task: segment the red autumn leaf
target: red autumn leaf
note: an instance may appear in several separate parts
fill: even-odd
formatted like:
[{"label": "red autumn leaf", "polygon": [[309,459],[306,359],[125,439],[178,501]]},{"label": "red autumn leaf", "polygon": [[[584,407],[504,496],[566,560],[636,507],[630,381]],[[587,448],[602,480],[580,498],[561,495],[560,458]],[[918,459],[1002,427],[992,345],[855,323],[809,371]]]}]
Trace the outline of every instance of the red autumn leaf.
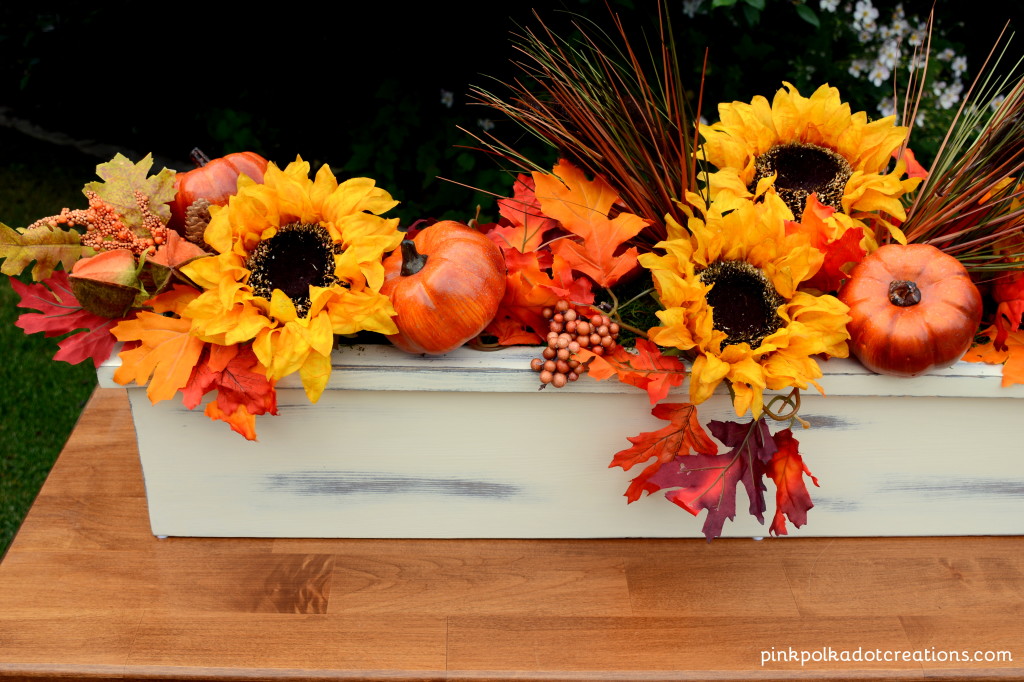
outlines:
[{"label": "red autumn leaf", "polygon": [[689,455],[691,450],[706,455],[717,454],[717,447],[704,430],[698,419],[696,406],[688,403],[665,403],[654,406],[651,414],[661,420],[669,421],[668,425],[654,432],[645,432],[627,439],[634,445],[615,454],[609,467],[620,467],[627,471],[635,465],[655,459],[637,478],[633,479],[626,493],[628,503],[637,500],[643,492],[651,493],[659,488],[648,489],[647,480],[655,474],[662,465],[673,460],[678,455]]},{"label": "red autumn leaf", "polygon": [[804,474],[818,487],[818,482],[807,467],[798,451],[798,441],[793,437],[791,429],[786,429],[775,434],[774,441],[777,449],[768,463],[765,470],[766,475],[774,481],[776,488],[776,511],[769,531],[777,535],[787,535],[786,518],[798,528],[807,523],[807,512],[813,505],[804,480]]},{"label": "red autumn leaf", "polygon": [[557,221],[544,215],[535,194],[535,186],[533,178],[521,173],[514,184],[514,197],[497,201],[500,215],[511,224],[492,228],[487,234],[504,251],[512,249],[524,254],[539,249],[543,242],[544,233],[557,226]]},{"label": "red autumn leaf", "polygon": [[12,288],[21,297],[16,306],[39,312],[22,314],[14,324],[29,334],[43,332],[46,337],[54,337],[78,331],[58,343],[59,349],[53,359],[76,365],[90,358],[97,368],[111,355],[117,340],[110,331],[122,318],[110,318],[99,316],[84,309],[73,294],[66,271],[55,271],[51,277],[38,283],[24,284],[16,279],[11,279]]},{"label": "red autumn leaf", "polygon": [[[500,339],[516,339],[516,343],[521,343],[524,337],[529,336],[529,345],[541,342],[547,330],[548,322],[542,317],[543,308],[555,305],[558,299],[564,297],[581,304],[589,304],[594,300],[588,279],[571,280],[571,274],[546,252],[533,252],[521,254],[514,250],[506,252],[506,287],[503,299],[494,320],[484,332]],[[557,273],[553,277],[544,270],[551,266]]]},{"label": "red autumn leaf", "polygon": [[807,236],[810,244],[823,253],[824,260],[818,272],[803,285],[825,292],[837,291],[843,281],[849,276],[848,272],[854,265],[862,260],[867,252],[859,245],[863,235],[859,229],[848,229],[838,238],[834,239],[829,236],[833,228],[825,220],[834,213],[835,209],[820,203],[815,193],[808,197],[805,209],[800,221],[787,221],[786,234],[801,233]]},{"label": "red autumn leaf", "polygon": [[582,171],[565,160],[560,160],[551,174],[534,172],[537,197],[544,215],[558,220],[564,229],[582,240],[561,239],[552,243],[551,251],[562,257],[577,271],[587,275],[602,287],[610,287],[637,267],[637,249],[633,247],[623,249],[624,245],[649,225],[649,221],[633,214],[621,213],[614,218],[609,218],[609,214],[618,197],[610,185],[601,179],[588,180]]},{"label": "red autumn leaf", "polygon": [[620,346],[616,346],[612,352],[599,356],[585,348],[576,353],[575,358],[586,364],[588,375],[597,380],[603,380],[616,375],[619,381],[632,385],[647,391],[652,405],[667,397],[672,387],[681,385],[686,375],[685,365],[678,357],[662,355],[657,345],[645,339],[636,339],[636,354]]},{"label": "red autumn leaf", "polygon": [[708,455],[700,454],[675,458],[674,463],[679,466],[665,465],[647,481],[648,485],[670,490],[665,494],[669,500],[696,516],[703,510],[708,510],[702,530],[707,540],[720,536],[725,521],[735,519],[737,487],[742,484],[748,496],[750,513],[763,523],[765,509],[763,475],[766,464],[776,452],[776,446],[763,418],[747,423],[710,421],[709,428],[714,436],[733,449],[720,455]]},{"label": "red autumn leaf", "polygon": [[181,389],[184,405],[190,410],[199,404],[206,392],[217,391],[217,397],[207,405],[204,413],[212,419],[224,421],[234,430],[250,440],[256,440],[255,416],[267,413],[276,414],[276,392],[273,385],[260,370],[258,361],[250,346],[224,346],[208,343],[199,361],[193,369],[188,383]]}]

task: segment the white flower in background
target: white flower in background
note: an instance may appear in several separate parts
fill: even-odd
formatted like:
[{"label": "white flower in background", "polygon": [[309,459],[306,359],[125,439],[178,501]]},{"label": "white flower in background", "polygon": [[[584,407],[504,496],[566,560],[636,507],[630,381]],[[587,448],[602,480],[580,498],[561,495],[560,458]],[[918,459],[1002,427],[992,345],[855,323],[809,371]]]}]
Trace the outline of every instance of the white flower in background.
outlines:
[{"label": "white flower in background", "polygon": [[923,24],[918,24],[910,33],[906,40],[911,47],[917,47],[924,44],[927,33],[927,29]]},{"label": "white flower in background", "polygon": [[912,71],[924,68],[926,61],[924,54],[916,54],[911,57],[908,61],[907,67],[908,71]]},{"label": "white flower in background", "polygon": [[967,60],[965,56],[957,56],[952,62],[951,67],[955,75],[958,77],[964,74],[967,69]]},{"label": "white flower in background", "polygon": [[442,89],[440,90],[441,96],[440,100],[441,104],[447,108],[452,108],[454,101],[454,92]]},{"label": "white flower in background", "polygon": [[908,21],[901,17],[893,19],[891,26],[891,32],[894,38],[904,38],[910,31],[910,25]]},{"label": "white flower in background", "polygon": [[900,48],[896,40],[890,40],[883,44],[878,53],[878,61],[891,70],[895,67],[899,60],[901,55]]},{"label": "white flower in background", "polygon": [[848,68],[848,73],[854,77],[858,78],[869,70],[870,66],[869,62],[864,59],[854,59]]},{"label": "white flower in background", "polygon": [[491,119],[487,118],[481,118],[477,120],[477,124],[482,130],[487,131],[494,129],[495,125]]},{"label": "white flower in background", "polygon": [[936,59],[943,61],[951,61],[956,55],[952,48],[946,48],[936,55]]},{"label": "white flower in background", "polygon": [[919,111],[915,119],[915,125],[918,127],[924,127],[926,119],[924,111]]},{"label": "white flower in background", "polygon": [[873,66],[867,77],[875,86],[879,86],[888,80],[891,75],[891,70],[883,64],[877,61]]},{"label": "white flower in background", "polygon": [[938,104],[943,109],[949,109],[957,105],[960,101],[964,86],[962,82],[958,81],[949,86],[939,97]]},{"label": "white flower in background", "polygon": [[932,92],[935,97],[940,97],[949,85],[944,81],[938,81],[932,85]]},{"label": "white flower in background", "polygon": [[989,105],[992,110],[995,111],[1000,107],[1002,103],[1005,99],[1005,95],[1000,94],[995,97],[991,100]]},{"label": "white flower in background", "polygon": [[697,14],[702,13],[703,0],[683,0],[682,7],[684,14],[691,18],[695,17]]},{"label": "white flower in background", "polygon": [[877,104],[877,110],[882,117],[890,116],[895,114],[895,100],[891,97],[885,97]]},{"label": "white flower in background", "polygon": [[832,12],[834,13],[837,9],[839,4],[839,0],[819,0],[819,8],[824,11]]},{"label": "white flower in background", "polygon": [[857,0],[853,14],[854,27],[860,29],[870,32],[874,32],[876,25],[876,21],[879,15],[879,11],[873,5],[870,0]]}]

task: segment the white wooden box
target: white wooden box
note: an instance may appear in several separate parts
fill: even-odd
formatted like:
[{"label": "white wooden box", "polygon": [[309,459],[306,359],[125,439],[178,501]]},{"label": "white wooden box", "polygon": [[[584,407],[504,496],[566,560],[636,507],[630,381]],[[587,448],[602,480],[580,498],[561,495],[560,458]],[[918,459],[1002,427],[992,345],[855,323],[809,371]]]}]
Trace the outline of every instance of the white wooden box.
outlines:
[{"label": "white wooden box", "polygon": [[[586,377],[566,388],[538,390],[537,375],[527,366],[536,349],[516,348],[490,353],[463,349],[441,357],[411,356],[384,345],[336,350],[330,386],[316,405],[309,404],[297,380],[278,384],[279,415],[256,418],[259,442],[248,442],[221,423],[183,408],[179,400],[150,404],[143,388],[127,388],[137,431],[153,533],[160,536],[560,538],[565,537],[700,537],[703,517],[694,518],[656,493],[627,506],[623,492],[640,467],[627,472],[607,467],[614,453],[630,446],[626,438],[665,425],[653,417],[646,393],[613,380],[598,382]],[[820,482],[806,526],[790,533],[799,536],[981,535],[1024,533],[1024,386],[1000,388],[1001,367],[965,363],[915,379],[876,376],[853,361],[824,362],[826,397],[803,391],[801,414],[813,427],[794,432],[808,466]],[[745,493],[739,492],[737,518],[723,529],[726,536],[763,536],[768,530],[746,514]],[[702,422],[736,419],[724,392],[699,407]],[[99,370],[100,386],[111,387],[117,356]],[[686,402],[685,386],[669,400]],[[774,507],[773,489],[769,483],[769,517]]]}]

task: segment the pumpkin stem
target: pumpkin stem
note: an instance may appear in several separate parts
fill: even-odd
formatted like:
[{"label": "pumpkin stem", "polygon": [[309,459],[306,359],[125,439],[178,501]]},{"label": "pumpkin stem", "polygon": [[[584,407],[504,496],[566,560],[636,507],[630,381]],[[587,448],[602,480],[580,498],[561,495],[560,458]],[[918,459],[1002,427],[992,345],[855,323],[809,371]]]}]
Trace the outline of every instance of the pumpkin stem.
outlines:
[{"label": "pumpkin stem", "polygon": [[914,281],[903,280],[892,280],[889,286],[889,299],[892,304],[901,307],[908,307],[920,303],[922,295],[920,290]]},{"label": "pumpkin stem", "polygon": [[400,272],[402,276],[409,276],[418,273],[426,264],[428,257],[427,255],[421,254],[417,251],[413,240],[407,239],[401,242],[402,263],[402,267]]},{"label": "pumpkin stem", "polygon": [[190,157],[193,163],[198,167],[202,167],[210,163],[210,158],[200,149],[197,147],[190,152]]}]

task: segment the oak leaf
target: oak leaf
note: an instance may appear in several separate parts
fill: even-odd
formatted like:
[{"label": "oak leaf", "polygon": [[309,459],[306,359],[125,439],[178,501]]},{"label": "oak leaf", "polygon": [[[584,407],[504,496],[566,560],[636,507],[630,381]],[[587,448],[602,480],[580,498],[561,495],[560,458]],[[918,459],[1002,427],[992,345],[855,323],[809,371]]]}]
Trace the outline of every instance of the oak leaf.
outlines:
[{"label": "oak leaf", "polygon": [[609,467],[620,467],[626,471],[634,466],[655,459],[632,481],[625,494],[628,502],[636,501],[645,492],[649,494],[659,489],[648,487],[648,480],[666,463],[681,455],[690,455],[691,450],[704,455],[717,454],[717,446],[705,432],[698,419],[696,406],[689,403],[663,403],[652,408],[652,416],[670,423],[657,431],[640,433],[636,436],[627,438],[633,447],[615,453]]},{"label": "oak leaf", "polygon": [[702,530],[707,540],[720,536],[726,520],[735,519],[737,488],[742,484],[748,497],[750,513],[763,523],[765,508],[763,477],[766,465],[778,450],[763,418],[747,423],[711,421],[708,428],[716,438],[731,449],[726,453],[709,455],[701,454],[674,458],[674,464],[667,464],[648,480],[648,486],[668,490],[665,497],[695,516],[702,510],[708,511]]},{"label": "oak leaf", "polygon": [[84,255],[93,254],[92,250],[81,245],[79,233],[72,230],[65,230],[49,225],[42,225],[31,228],[14,229],[0,223],[0,258],[3,262],[0,266],[0,273],[8,275],[17,275],[23,272],[31,263],[36,261],[31,273],[33,280],[41,281],[50,277],[59,264],[65,270],[70,270],[76,261]]},{"label": "oak leaf", "polygon": [[170,219],[170,211],[169,202],[173,200],[175,195],[174,181],[175,171],[165,168],[155,175],[148,176],[153,164],[153,158],[150,153],[136,164],[118,152],[111,161],[98,165],[95,172],[104,182],[94,181],[84,186],[84,192],[93,191],[102,200],[113,206],[124,222],[133,227],[142,226],[143,216],[135,197],[135,190],[141,191],[148,199],[148,209],[165,223]]},{"label": "oak leaf", "polygon": [[622,382],[632,385],[647,391],[651,404],[655,404],[667,397],[671,388],[682,384],[686,376],[686,367],[678,357],[662,355],[657,345],[645,339],[637,339],[635,354],[622,346],[616,346],[612,352],[599,356],[584,347],[574,357],[587,365],[587,374],[598,381],[615,376]]},{"label": "oak leaf", "polygon": [[115,371],[114,380],[123,385],[133,382],[141,386],[148,383],[147,395],[153,403],[172,398],[178,391],[186,386],[206,344],[190,333],[191,323],[188,319],[159,314],[163,312],[179,312],[200,293],[191,287],[177,286],[149,302],[156,312],[140,311],[135,318],[122,321],[113,328],[113,335],[121,342],[138,342],[131,348],[122,350],[119,355],[123,364]]},{"label": "oak leaf", "polygon": [[611,287],[637,267],[637,248],[622,248],[651,222],[630,213],[620,213],[614,219],[608,216],[619,198],[614,191],[602,178],[587,179],[582,171],[565,160],[560,160],[551,174],[537,172],[533,174],[537,194],[543,214],[558,221],[563,228],[582,240],[564,239],[552,242],[551,251],[562,257],[577,271],[587,275],[602,287]]},{"label": "oak leaf", "polygon": [[56,271],[49,278],[35,284],[24,284],[16,279],[11,279],[12,288],[21,297],[16,306],[39,312],[21,314],[15,324],[28,334],[42,332],[48,338],[76,332],[60,341],[54,359],[76,365],[90,358],[97,368],[110,356],[117,342],[111,331],[119,319],[99,316],[83,308],[74,295],[67,273],[63,271]]},{"label": "oak leaf", "polygon": [[807,512],[813,505],[804,480],[805,475],[810,478],[814,485],[818,487],[818,479],[811,474],[798,450],[798,442],[793,436],[790,428],[774,434],[774,442],[777,449],[766,466],[765,474],[776,484],[776,510],[769,530],[776,535],[787,535],[786,518],[798,528],[807,523]]}]

